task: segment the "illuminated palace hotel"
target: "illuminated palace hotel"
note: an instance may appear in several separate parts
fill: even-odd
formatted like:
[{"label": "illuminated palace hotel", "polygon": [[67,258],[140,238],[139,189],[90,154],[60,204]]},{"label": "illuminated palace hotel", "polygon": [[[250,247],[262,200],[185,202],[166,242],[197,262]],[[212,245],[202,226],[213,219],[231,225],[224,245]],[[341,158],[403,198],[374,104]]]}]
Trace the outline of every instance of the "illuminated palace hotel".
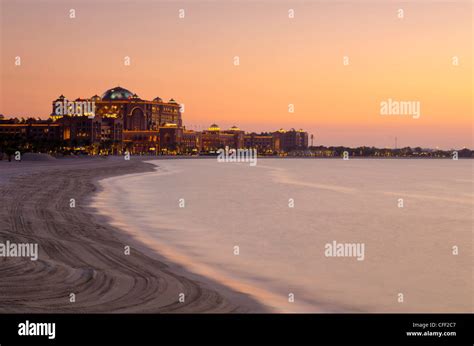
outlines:
[{"label": "illuminated palace hotel", "polygon": [[133,153],[156,151],[161,148],[169,150],[177,150],[176,146],[182,131],[182,123],[180,105],[172,99],[167,102],[158,97],[150,101],[141,99],[138,95],[120,87],[116,87],[106,91],[101,97],[95,95],[88,99],[76,99],[73,103],[91,103],[94,107],[94,114],[84,112],[79,115],[75,114],[70,115],[65,112],[58,112],[58,105],[64,104],[65,99],[63,95],[52,102],[53,111],[50,118],[63,125],[63,140],[77,143],[86,142],[90,144],[104,142],[120,143]]},{"label": "illuminated palace hotel", "polygon": [[142,99],[137,95],[121,87],[116,87],[106,91],[102,96],[95,95],[88,99],[77,99],[71,102],[62,95],[52,102],[52,112],[48,120],[29,119],[22,121],[15,119],[0,119],[0,138],[20,138],[33,141],[55,140],[71,148],[80,148],[94,154],[102,153],[101,148],[108,147],[107,153],[118,154],[128,151],[133,154],[143,153],[156,154],[160,153],[167,154],[211,153],[226,146],[230,148],[256,148],[260,154],[273,154],[308,148],[308,134],[301,130],[280,130],[270,133],[247,133],[235,126],[227,130],[221,130],[218,125],[214,124],[204,131],[192,131],[185,128],[182,122],[181,105],[172,98],[167,102],[158,97],[151,101]]}]

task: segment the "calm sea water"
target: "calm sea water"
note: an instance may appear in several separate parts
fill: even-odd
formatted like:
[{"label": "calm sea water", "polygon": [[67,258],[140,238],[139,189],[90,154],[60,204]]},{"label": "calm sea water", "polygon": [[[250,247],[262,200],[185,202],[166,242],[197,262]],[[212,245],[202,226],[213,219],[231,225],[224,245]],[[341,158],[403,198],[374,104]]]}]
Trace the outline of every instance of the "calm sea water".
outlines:
[{"label": "calm sea water", "polygon": [[[380,312],[416,311],[427,312],[472,311],[472,248],[474,196],[473,191],[473,160],[356,160],[260,159],[255,167],[242,163],[219,163],[212,159],[200,160],[168,160],[152,161],[157,167],[157,172],[109,178],[102,181],[104,189],[94,201],[97,206],[127,231],[136,235],[171,261],[183,265],[192,271],[251,295],[275,311],[296,312],[326,312],[357,311]],[[353,257],[326,257],[326,244],[339,243],[364,243],[364,259],[360,261]],[[453,255],[453,245],[458,248],[458,255]],[[398,207],[402,198],[403,208]]]}]

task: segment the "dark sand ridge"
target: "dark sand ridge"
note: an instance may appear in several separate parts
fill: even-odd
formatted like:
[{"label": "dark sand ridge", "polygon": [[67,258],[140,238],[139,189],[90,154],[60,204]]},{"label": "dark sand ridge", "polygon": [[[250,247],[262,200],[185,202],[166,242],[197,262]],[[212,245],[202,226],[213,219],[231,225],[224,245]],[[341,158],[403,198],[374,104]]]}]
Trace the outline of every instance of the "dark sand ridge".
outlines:
[{"label": "dark sand ridge", "polygon": [[[28,258],[0,258],[0,313],[40,313],[78,312],[85,313],[118,312],[123,313],[180,312],[227,312],[266,311],[263,306],[246,295],[231,290],[217,283],[188,272],[183,268],[167,264],[143,244],[137,242],[121,230],[109,225],[104,218],[93,215],[86,203],[97,188],[94,182],[102,178],[118,175],[152,171],[154,166],[137,159],[110,158],[106,159],[64,159],[45,162],[0,162],[0,242],[39,243],[39,259],[33,262]],[[129,257],[124,254],[124,245],[130,245],[132,249]],[[178,296],[181,292],[186,294],[185,303],[179,303]],[[76,207],[71,209],[69,205],[70,198],[76,198]],[[69,302],[70,292],[76,294],[76,303]]]}]

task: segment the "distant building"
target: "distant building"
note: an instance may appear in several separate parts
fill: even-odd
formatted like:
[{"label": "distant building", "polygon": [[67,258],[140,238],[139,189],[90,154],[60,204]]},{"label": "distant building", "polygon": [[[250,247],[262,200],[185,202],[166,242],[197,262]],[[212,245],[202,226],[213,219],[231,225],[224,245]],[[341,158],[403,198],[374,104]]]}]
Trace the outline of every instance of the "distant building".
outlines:
[{"label": "distant building", "polygon": [[207,152],[211,152],[226,147],[238,149],[241,148],[255,148],[259,154],[274,154],[280,152],[287,152],[297,150],[307,149],[308,145],[308,134],[302,130],[297,131],[293,129],[289,131],[281,130],[271,133],[246,133],[235,126],[227,130],[221,130],[217,124],[213,124],[206,130],[202,131],[201,137],[202,143],[202,151]]},{"label": "distant building", "polygon": [[201,152],[202,148],[202,139],[201,132],[189,130],[184,129],[182,133],[182,138],[181,142],[182,148],[183,153],[197,153]]},{"label": "distant building", "polygon": [[257,149],[257,152],[261,154],[265,153],[270,154],[277,152],[278,150],[275,144],[275,139],[273,134],[264,134],[250,133],[245,135],[245,139],[244,143],[246,148],[252,148]]},{"label": "distant building", "polygon": [[87,99],[78,98],[71,102],[62,95],[52,102],[52,111],[48,120],[27,119],[29,120],[7,119],[0,115],[0,138],[28,141],[59,141],[63,149],[72,151],[79,150],[95,154],[103,152],[117,154],[127,151],[133,154],[178,154],[211,153],[226,147],[234,149],[247,148],[255,148],[260,155],[300,150],[308,148],[308,134],[302,130],[279,130],[272,133],[246,133],[236,126],[223,130],[215,123],[202,132],[186,130],[183,125],[180,105],[173,98],[166,102],[157,97],[150,101],[141,99],[138,95],[120,86],[105,91],[101,96],[95,95]]},{"label": "distant building", "polygon": [[182,135],[183,131],[182,127],[181,127],[174,123],[167,123],[159,128],[160,138],[160,146],[162,154],[176,154],[181,152]]},{"label": "distant building", "polygon": [[[52,110],[51,118],[62,125],[63,131],[63,139],[72,143],[84,142],[91,144],[107,141],[116,142],[123,142],[132,153],[143,152],[158,152],[160,148],[160,128],[169,135],[165,136],[167,149],[179,146],[176,142],[177,129],[181,128],[182,122],[180,106],[175,100],[171,99],[167,103],[158,97],[150,101],[142,99],[137,95],[121,87],[115,87],[104,92],[101,98],[97,94],[88,99],[80,99],[70,102],[62,95],[52,102]],[[83,104],[88,106],[86,112],[75,113],[75,104]],[[170,125],[174,126],[174,130],[170,131]],[[173,132],[173,139],[168,138]],[[61,107],[64,103],[68,106]]]},{"label": "distant building", "polygon": [[133,154],[144,153],[155,153],[159,152],[160,148],[160,132],[156,130],[144,130],[142,131],[124,131],[123,140],[123,149]]},{"label": "distant building", "polygon": [[217,124],[213,124],[206,130],[202,131],[201,137],[202,141],[202,151],[207,152],[211,152],[226,147],[238,149],[244,147],[244,131],[240,130],[238,127],[234,126],[227,130],[221,130]]},{"label": "distant building", "polygon": [[227,136],[231,136],[229,137],[233,139],[230,139],[231,145],[227,146],[237,149],[242,148],[245,146],[244,139],[245,134],[243,130],[234,125],[230,129],[223,131],[223,134]]},{"label": "distant building", "polygon": [[39,120],[31,118],[22,121],[18,119],[8,119],[0,118],[0,138],[6,138],[37,141],[57,141],[61,140],[61,127],[60,125],[49,120]]},{"label": "distant building", "polygon": [[308,148],[308,133],[300,129],[299,130],[292,129],[288,131],[281,129],[273,133],[274,140],[275,144],[275,150],[279,152],[289,152],[295,150],[302,150]]}]

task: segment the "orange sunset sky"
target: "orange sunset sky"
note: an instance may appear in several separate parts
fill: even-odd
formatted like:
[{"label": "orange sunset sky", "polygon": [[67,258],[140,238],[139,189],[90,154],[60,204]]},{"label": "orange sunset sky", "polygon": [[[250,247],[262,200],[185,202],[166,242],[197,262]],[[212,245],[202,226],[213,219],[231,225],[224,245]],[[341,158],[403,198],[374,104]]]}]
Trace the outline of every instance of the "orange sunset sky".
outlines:
[{"label": "orange sunset sky", "polygon": [[[142,99],[173,98],[185,105],[184,124],[191,129],[202,129],[214,122],[225,128],[236,125],[247,131],[273,131],[280,128],[302,128],[315,136],[314,145],[333,145],[393,147],[396,136],[399,147],[412,146],[451,148],[473,147],[472,84],[472,25],[473,7],[471,1],[310,1],[159,1],[149,0],[103,1],[1,0],[1,68],[0,113],[9,116],[47,118],[51,111],[51,101],[63,94],[71,100],[88,97],[118,85],[138,94]],[[388,99],[420,101],[422,114],[418,120],[408,116],[380,116],[380,102]],[[130,56],[131,66],[124,66],[124,56]],[[295,18],[288,18],[288,9],[295,9]],[[459,57],[459,66],[452,65],[453,56]],[[240,57],[240,66],[234,66],[234,56]],[[21,66],[15,66],[16,56],[21,56]],[[185,18],[179,18],[179,9],[185,9]],[[398,18],[398,9],[404,9],[404,18]],[[343,56],[349,56],[349,66],[343,64]],[[288,104],[294,104],[294,113],[288,113]],[[75,10],[76,18],[70,19],[70,8]]]}]

